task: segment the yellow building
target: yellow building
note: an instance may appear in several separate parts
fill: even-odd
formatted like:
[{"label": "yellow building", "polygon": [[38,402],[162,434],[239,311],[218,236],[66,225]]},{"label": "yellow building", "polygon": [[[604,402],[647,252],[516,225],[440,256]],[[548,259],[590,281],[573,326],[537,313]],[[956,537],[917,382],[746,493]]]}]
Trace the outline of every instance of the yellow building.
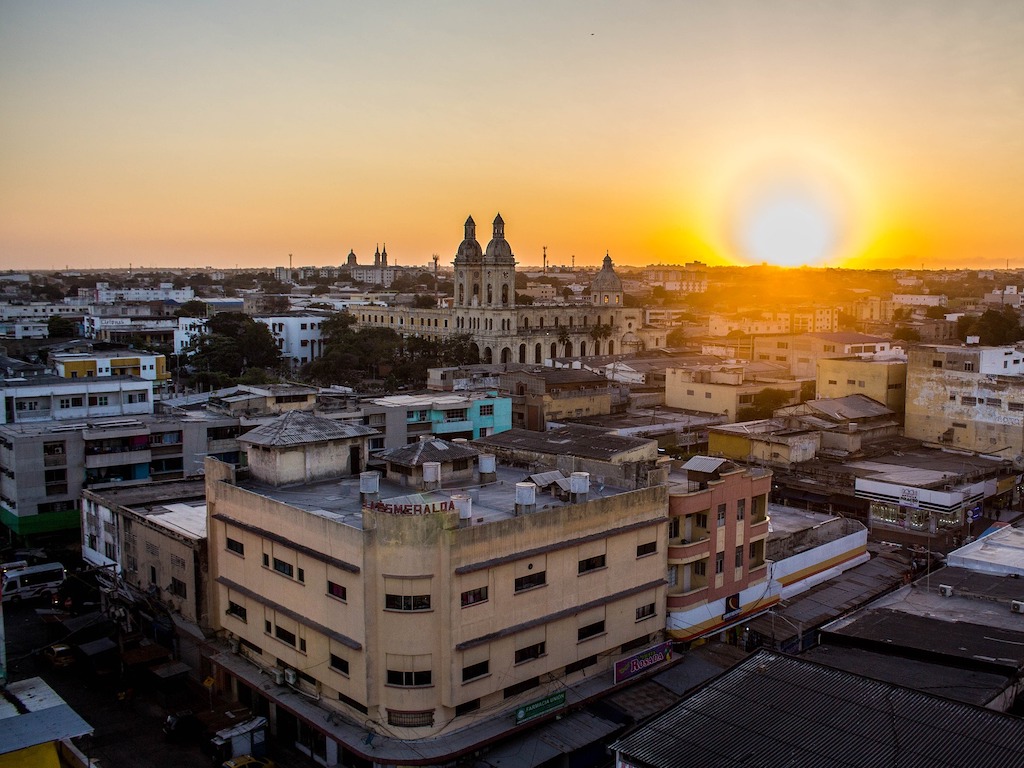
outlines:
[{"label": "yellow building", "polygon": [[907,363],[905,359],[881,359],[850,357],[828,359],[818,359],[817,364],[816,396],[820,398],[838,398],[854,394],[861,394],[887,406],[902,422],[905,409],[907,372]]},{"label": "yellow building", "polygon": [[[578,472],[544,496],[516,470],[494,465],[494,456],[480,455],[476,480],[454,488],[439,461],[424,465],[418,488],[382,482],[376,472],[325,479],[319,470],[352,453],[350,444],[307,423],[306,435],[270,435],[273,423],[245,435],[263,453],[301,454],[301,461],[250,458],[251,479],[236,478],[231,466],[210,460],[206,471],[212,615],[237,652],[214,657],[221,687],[269,716],[279,736],[288,733],[327,765],[367,759],[375,764],[446,764],[513,729],[534,714],[555,713],[582,699],[578,685],[611,687],[613,665],[659,641],[665,622],[666,489],[660,486],[628,491],[590,484],[587,473]],[[477,463],[474,457],[453,462],[451,473],[465,473],[463,462]],[[435,442],[438,457],[455,443]],[[298,471],[316,482],[295,482]],[[276,472],[290,467],[283,481]]]},{"label": "yellow building", "polygon": [[783,371],[761,371],[754,367],[742,365],[721,365],[692,368],[671,368],[666,370],[665,404],[670,407],[724,415],[731,421],[735,421],[740,411],[753,405],[755,395],[767,389],[781,390],[789,396],[788,405],[800,402],[803,394],[814,395],[804,387],[814,382],[803,379],[794,379]]},{"label": "yellow building", "polygon": [[135,376],[143,379],[161,382],[170,380],[171,374],[166,367],[166,357],[162,354],[126,350],[117,352],[61,353],[52,355],[58,376],[65,378],[93,378],[126,375]]}]

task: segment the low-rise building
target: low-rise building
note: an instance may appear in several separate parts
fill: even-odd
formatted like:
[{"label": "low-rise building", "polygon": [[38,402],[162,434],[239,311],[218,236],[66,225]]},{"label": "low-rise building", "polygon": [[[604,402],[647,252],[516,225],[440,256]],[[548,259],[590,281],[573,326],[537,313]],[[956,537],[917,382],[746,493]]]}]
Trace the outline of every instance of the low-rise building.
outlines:
[{"label": "low-rise building", "polygon": [[165,356],[159,353],[143,352],[131,349],[123,350],[98,351],[79,353],[56,353],[51,356],[57,375],[63,378],[82,378],[120,376],[133,376],[160,383],[169,381],[172,375],[167,369]]},{"label": "low-rise building", "polygon": [[1024,455],[1024,349],[1016,346],[967,346],[935,345],[912,348],[908,354],[905,435],[934,445],[1008,458]]},{"label": "low-rise building", "polygon": [[886,406],[894,412],[902,423],[905,407],[907,371],[907,359],[904,353],[856,357],[820,358],[817,362],[816,395],[820,398],[839,398],[847,395],[862,394]]},{"label": "low-rise building", "polygon": [[[501,389],[512,394],[512,426],[544,432],[549,422],[573,418],[609,414],[613,412],[613,389],[607,379],[589,371],[573,369],[537,368],[523,368],[502,373],[499,377]],[[626,402],[621,402],[620,410],[624,410]]]},{"label": "low-rise building", "polygon": [[721,414],[731,421],[736,420],[743,410],[754,405],[756,395],[768,389],[777,390],[785,394],[792,405],[812,396],[813,379],[794,379],[782,365],[762,364],[728,364],[682,368],[671,368],[666,371],[665,402],[666,406],[709,413]]},{"label": "low-rise building", "polygon": [[[250,459],[251,479],[236,476],[229,466],[209,461],[206,473],[211,574],[216,585],[212,614],[239,652],[214,656],[220,687],[268,711],[279,733],[298,738],[300,720],[312,735],[303,740],[326,765],[366,759],[380,765],[408,764],[411,759],[439,765],[476,751],[537,715],[554,716],[579,699],[576,686],[611,685],[614,664],[652,646],[663,627],[666,488],[659,486],[628,491],[598,486],[582,472],[572,478],[571,490],[564,498],[538,499],[535,484],[522,482],[522,471],[471,464],[481,479],[450,485],[462,469],[441,477],[440,486],[421,491],[379,479],[375,473],[295,483],[277,472],[289,462]],[[320,429],[311,425],[304,466],[329,466],[330,442],[319,441]],[[292,446],[267,447],[272,451],[295,450]]]},{"label": "low-rise building", "polygon": [[851,332],[809,332],[758,336],[753,339],[753,360],[785,365],[793,376],[799,378],[815,378],[818,361],[834,357],[867,356],[890,351],[891,342],[886,338]]}]

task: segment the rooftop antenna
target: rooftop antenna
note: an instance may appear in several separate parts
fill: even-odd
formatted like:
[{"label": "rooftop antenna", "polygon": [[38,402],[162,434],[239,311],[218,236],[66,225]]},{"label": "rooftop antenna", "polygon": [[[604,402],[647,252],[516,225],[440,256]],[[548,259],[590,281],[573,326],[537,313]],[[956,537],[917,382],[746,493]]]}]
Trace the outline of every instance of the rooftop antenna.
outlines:
[{"label": "rooftop antenna", "polygon": [[546,246],[543,246],[543,263],[542,272],[546,275],[547,261]]},{"label": "rooftop antenna", "polygon": [[574,273],[575,267],[575,256],[574,253],[571,257],[571,264],[572,270]]},{"label": "rooftop antenna", "polygon": [[435,283],[434,288],[435,308],[438,304],[438,272],[439,256],[436,252],[432,255],[432,259],[434,264],[434,273]]}]

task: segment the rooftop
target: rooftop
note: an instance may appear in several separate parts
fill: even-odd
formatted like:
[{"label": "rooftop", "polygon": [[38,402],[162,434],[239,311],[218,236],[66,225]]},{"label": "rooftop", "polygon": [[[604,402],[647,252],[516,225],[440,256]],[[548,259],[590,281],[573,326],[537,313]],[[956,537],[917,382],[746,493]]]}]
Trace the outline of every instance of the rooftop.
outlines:
[{"label": "rooftop", "polygon": [[[1013,527],[1003,527],[970,543],[950,553],[947,558],[947,564],[985,573],[1003,576],[1010,575],[1019,576],[1024,575],[1024,531]],[[1016,591],[1024,598],[1024,587]]]},{"label": "rooftop", "polygon": [[527,451],[557,455],[570,455],[607,461],[622,453],[654,445],[653,441],[647,439],[615,435],[602,428],[582,425],[568,425],[543,432],[515,428],[496,434],[474,440],[473,444],[486,450],[495,448]]},{"label": "rooftop", "polygon": [[697,765],[713,768],[753,764],[760,767],[834,765],[860,767],[898,765],[902,768],[930,768],[955,765],[961,768],[999,768],[1019,762],[1020,744],[1024,736],[1024,719],[961,703],[768,651],[760,651],[687,698],[674,708],[611,745],[637,764],[667,768]]},{"label": "rooftop", "polygon": [[[93,732],[93,728],[83,719],[40,678],[36,677],[7,684],[4,689],[4,695],[0,696],[0,721],[2,725],[3,736],[0,740],[0,755],[55,741],[79,737]],[[11,765],[19,762],[15,758]]]},{"label": "rooftop", "polygon": [[[498,464],[496,468],[496,481],[485,485],[470,483],[455,486],[451,484],[435,490],[419,492],[414,489],[380,478],[378,497],[382,504],[398,506],[409,504],[435,507],[441,503],[453,503],[453,495],[468,494],[472,500],[472,516],[474,524],[509,519],[515,516],[516,483],[526,481],[531,473],[526,469],[516,469]],[[270,486],[251,479],[239,480],[238,487],[346,525],[361,529],[363,505],[360,496],[360,477],[356,476],[316,483],[279,487]],[[590,500],[618,495],[628,491],[591,481],[589,495]],[[536,511],[571,505],[554,495],[545,495],[538,492],[536,498]]]},{"label": "rooftop", "polygon": [[358,437],[378,434],[377,430],[359,425],[335,420],[316,415],[307,411],[293,410],[274,420],[250,431],[239,438],[240,443],[262,446],[279,446],[299,445]]}]

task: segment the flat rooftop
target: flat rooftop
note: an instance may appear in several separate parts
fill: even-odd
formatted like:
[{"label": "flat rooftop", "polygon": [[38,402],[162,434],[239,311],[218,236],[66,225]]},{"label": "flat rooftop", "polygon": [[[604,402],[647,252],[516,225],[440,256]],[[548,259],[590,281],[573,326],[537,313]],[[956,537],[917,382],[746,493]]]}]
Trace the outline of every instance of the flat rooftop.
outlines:
[{"label": "flat rooftop", "polygon": [[45,435],[56,433],[86,430],[148,428],[154,431],[162,431],[187,423],[206,422],[224,424],[238,423],[236,418],[201,409],[177,413],[165,413],[130,415],[93,418],[75,418],[41,421],[0,424],[0,431],[15,435]]},{"label": "flat rooftop", "polygon": [[[515,518],[516,483],[527,481],[530,475],[528,470],[498,465],[496,469],[496,481],[485,485],[475,484],[446,485],[436,490],[420,491],[380,478],[378,500],[385,505],[432,505],[452,501],[452,496],[460,494],[469,495],[472,500],[472,517],[474,524]],[[275,487],[251,479],[238,481],[238,487],[352,527],[362,529],[362,504],[360,498],[360,477],[356,476],[309,484]],[[604,484],[591,476],[588,500],[610,497],[629,491]],[[561,500],[551,492],[537,489],[535,511],[571,505]]]},{"label": "flat rooftop", "polygon": [[512,450],[521,450],[554,455],[569,455],[606,461],[611,461],[618,454],[647,447],[656,453],[656,443],[652,440],[613,434],[602,428],[582,425],[567,425],[542,432],[517,428],[474,440],[472,444],[480,449],[497,448]]},{"label": "flat rooftop", "polygon": [[[1014,527],[1007,526],[986,535],[950,553],[946,558],[949,565],[1001,576],[1013,575],[1018,577],[1024,574],[1024,531]],[[1019,588],[1017,593],[1024,593],[1024,588]]]}]

